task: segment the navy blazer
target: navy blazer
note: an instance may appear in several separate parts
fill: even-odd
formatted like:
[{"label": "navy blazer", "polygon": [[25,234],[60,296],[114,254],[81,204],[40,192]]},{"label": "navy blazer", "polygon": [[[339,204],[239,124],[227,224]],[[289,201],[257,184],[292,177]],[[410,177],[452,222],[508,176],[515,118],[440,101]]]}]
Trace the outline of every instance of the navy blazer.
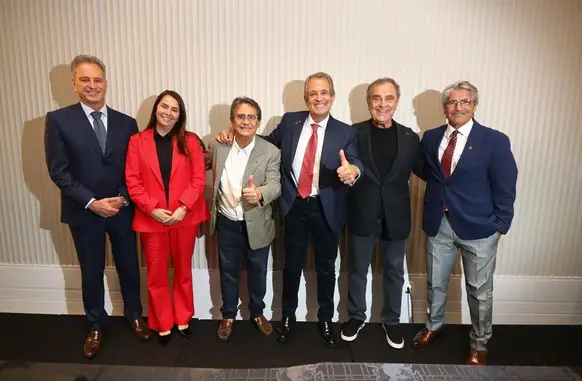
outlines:
[{"label": "navy blazer", "polygon": [[[346,196],[350,187],[340,181],[337,174],[337,169],[340,165],[339,151],[343,150],[348,161],[359,168],[361,176],[364,172],[363,166],[358,157],[357,135],[355,130],[348,125],[335,119],[330,115],[326,128],[320,163],[319,180],[319,187],[321,202],[327,222],[333,231],[339,234],[345,223],[346,215]],[[307,111],[285,113],[275,130],[269,135],[262,137],[281,149],[281,187],[280,210],[282,216],[286,216],[297,196],[297,186],[294,180],[292,166],[300,135],[304,124],[309,115]]]},{"label": "navy blazer", "polygon": [[452,228],[461,239],[470,240],[485,238],[497,232],[508,233],[514,214],[514,203],[516,196],[517,166],[510,147],[510,140],[505,134],[474,122],[468,140],[458,163],[451,176],[445,180],[438,156],[439,146],[446,130],[446,125],[425,132],[422,141],[422,147],[426,165],[425,172],[427,185],[424,200],[423,229],[428,236],[435,236],[438,232],[446,202]]},{"label": "navy blazer", "polygon": [[[130,136],[138,132],[136,120],[108,107],[106,154],[103,154],[93,128],[80,104],[78,103],[46,114],[45,141],[46,161],[50,177],[61,190],[61,222],[72,225],[84,225],[97,215],[84,208],[92,198],[98,199],[122,195],[129,201],[125,185],[125,165],[127,148]],[[125,213],[128,208],[123,208]]]}]

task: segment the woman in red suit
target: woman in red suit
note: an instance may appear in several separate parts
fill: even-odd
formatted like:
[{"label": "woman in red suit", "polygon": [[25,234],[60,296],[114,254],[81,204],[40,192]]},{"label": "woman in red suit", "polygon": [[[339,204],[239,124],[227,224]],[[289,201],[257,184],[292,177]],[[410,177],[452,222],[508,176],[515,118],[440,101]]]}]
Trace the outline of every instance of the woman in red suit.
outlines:
[{"label": "woman in red suit", "polygon": [[[148,326],[159,334],[159,342],[163,347],[169,343],[173,326],[177,325],[179,334],[187,338],[191,336],[189,323],[194,314],[193,291],[191,265],[198,225],[210,217],[203,195],[205,183],[205,167],[202,149],[195,134],[186,131],[186,113],[183,99],[174,91],[167,90],[157,96],[147,128],[142,132],[132,136],[129,143],[126,164],[126,178],[128,193],[136,208],[132,224],[133,229],[140,234],[141,244],[145,254],[148,278]],[[174,266],[173,304],[171,300],[168,278],[168,264],[170,255]]]}]

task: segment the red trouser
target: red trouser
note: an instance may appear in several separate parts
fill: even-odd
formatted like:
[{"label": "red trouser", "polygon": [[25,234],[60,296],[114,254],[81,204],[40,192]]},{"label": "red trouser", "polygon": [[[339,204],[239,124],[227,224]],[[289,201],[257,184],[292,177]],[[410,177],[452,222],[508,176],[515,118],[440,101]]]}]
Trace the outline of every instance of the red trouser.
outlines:
[{"label": "red trouser", "polygon": [[[192,259],[198,226],[190,226],[182,228],[172,229],[167,232],[157,233],[140,233],[141,243],[146,257],[148,294],[148,325],[150,329],[159,332],[170,331],[174,325],[188,325],[194,314],[192,271]],[[172,305],[168,279],[168,265],[170,254],[172,258],[174,269],[173,296],[174,300]]]}]

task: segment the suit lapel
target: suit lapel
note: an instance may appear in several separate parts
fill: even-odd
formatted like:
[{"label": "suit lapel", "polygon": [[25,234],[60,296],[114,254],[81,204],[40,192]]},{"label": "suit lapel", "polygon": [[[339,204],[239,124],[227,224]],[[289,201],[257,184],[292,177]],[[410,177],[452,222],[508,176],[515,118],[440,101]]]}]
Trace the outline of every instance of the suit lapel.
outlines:
[{"label": "suit lapel", "polygon": [[250,154],[248,162],[244,172],[243,179],[243,184],[246,184],[249,176],[254,174],[255,171],[262,161],[263,159],[263,151],[260,146],[259,139],[255,139],[255,145],[253,149]]},{"label": "suit lapel", "polygon": [[290,151],[291,153],[290,161],[291,167],[295,156],[298,144],[299,139],[304,125],[308,115],[308,113],[306,113],[300,117],[290,122],[294,124],[291,127]]},{"label": "suit lapel", "polygon": [[[93,127],[81,105],[79,102],[78,105],[76,114],[76,118],[78,118],[80,129],[80,131],[86,140],[90,141],[93,147],[100,156],[103,156],[103,154]],[[108,125],[109,128],[109,122]]]},{"label": "suit lapel", "polygon": [[386,176],[384,182],[388,177],[389,179],[394,172],[395,174],[395,169],[399,166],[403,158],[406,153],[404,149],[405,147],[406,136],[411,132],[404,130],[398,123],[394,122],[392,128],[396,128],[397,144],[397,153],[392,167]]},{"label": "suit lapel", "polygon": [[159,162],[154,137],[154,131],[152,127],[143,134],[144,145],[145,149],[148,160],[150,167],[161,186],[165,189],[163,181],[161,175],[161,171],[159,166]]},{"label": "suit lapel", "polygon": [[225,165],[226,159],[231,148],[231,146],[226,145],[218,143],[215,144],[213,149],[216,149],[216,156],[215,163],[216,166],[214,170],[215,171],[214,186],[214,192],[216,197],[222,175]]},{"label": "suit lapel", "polygon": [[477,147],[479,139],[479,136],[481,131],[481,127],[478,123],[474,121],[473,125],[470,132],[465,146],[453,173],[452,172],[451,177],[453,177],[459,168],[463,168],[466,164],[468,162],[472,159],[474,146]]},{"label": "suit lapel", "polygon": [[433,158],[435,161],[438,168],[439,173],[441,177],[442,178],[446,180],[444,173],[440,164],[439,155],[439,149],[441,142],[444,137],[445,133],[446,133],[447,125],[446,125],[439,127],[443,130],[437,133],[435,139],[432,144],[432,154]]},{"label": "suit lapel", "polygon": [[[320,166],[324,163],[335,163],[335,157],[339,158],[339,149],[336,153],[332,148],[337,147],[335,140],[338,134],[335,133],[336,124],[336,120],[330,115],[325,131],[323,144],[320,161]],[[322,170],[320,170],[319,172],[321,177]],[[333,168],[333,165],[328,166]]]},{"label": "suit lapel", "polygon": [[106,143],[105,156],[109,155],[113,148],[113,143],[116,141],[115,136],[119,130],[118,127],[119,126],[117,116],[112,110],[111,108],[107,107],[107,128]]},{"label": "suit lapel", "polygon": [[172,164],[170,178],[170,182],[172,178],[178,167],[184,163],[187,158],[179,152],[177,144],[177,138],[173,138],[172,141]]},{"label": "suit lapel", "polygon": [[364,154],[368,155],[368,159],[370,164],[370,168],[372,169],[371,176],[376,183],[380,183],[380,178],[378,170],[376,166],[372,150],[372,140],[371,136],[372,128],[376,128],[372,124],[371,120],[363,129],[361,135],[362,142],[365,143],[365,147],[367,148],[367,152]]}]

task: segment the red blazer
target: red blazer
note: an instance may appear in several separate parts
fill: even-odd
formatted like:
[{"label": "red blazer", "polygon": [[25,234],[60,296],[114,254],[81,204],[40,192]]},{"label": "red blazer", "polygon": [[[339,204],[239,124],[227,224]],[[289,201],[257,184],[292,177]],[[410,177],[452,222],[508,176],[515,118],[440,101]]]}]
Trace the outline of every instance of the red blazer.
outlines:
[{"label": "red blazer", "polygon": [[[147,129],[130,137],[127,155],[125,174],[128,193],[136,208],[131,227],[137,232],[163,232],[173,228],[178,228],[196,225],[208,219],[210,215],[203,194],[205,183],[205,165],[202,150],[196,135],[186,131],[186,143],[190,153],[190,158],[179,153],[175,138],[173,142],[173,149],[172,164],[169,187],[169,206],[166,202],[166,195],[158,160],[153,129]],[[154,220],[150,215],[155,208],[162,208],[173,211],[184,204],[189,210],[182,221],[170,226],[166,226]]]}]

